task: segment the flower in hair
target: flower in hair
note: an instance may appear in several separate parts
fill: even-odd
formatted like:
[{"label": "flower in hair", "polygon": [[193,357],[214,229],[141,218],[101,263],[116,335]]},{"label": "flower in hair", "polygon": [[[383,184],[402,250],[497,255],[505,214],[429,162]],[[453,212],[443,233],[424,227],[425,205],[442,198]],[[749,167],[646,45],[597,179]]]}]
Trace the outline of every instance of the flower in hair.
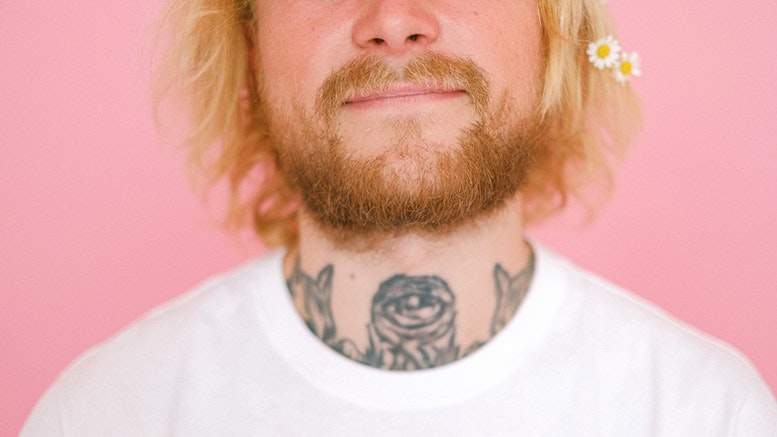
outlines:
[{"label": "flower in hair", "polygon": [[640,63],[640,59],[638,53],[624,53],[626,52],[620,54],[619,59],[613,69],[616,80],[620,83],[628,82],[632,76],[641,76]]},{"label": "flower in hair", "polygon": [[611,34],[607,36],[589,44],[588,48],[586,52],[589,57],[589,61],[593,64],[595,68],[602,70],[602,69],[614,67],[618,61],[621,49],[619,44]]}]

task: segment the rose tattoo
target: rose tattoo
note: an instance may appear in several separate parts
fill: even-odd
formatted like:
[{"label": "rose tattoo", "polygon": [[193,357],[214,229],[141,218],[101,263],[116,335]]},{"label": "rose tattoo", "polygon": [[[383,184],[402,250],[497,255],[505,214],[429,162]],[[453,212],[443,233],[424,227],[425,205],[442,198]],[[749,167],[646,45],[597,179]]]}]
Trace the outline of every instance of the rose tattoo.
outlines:
[{"label": "rose tattoo", "polygon": [[458,356],[458,346],[454,344],[455,299],[446,282],[435,276],[417,276],[395,275],[381,284],[377,294],[373,297],[370,331],[371,348],[368,352],[369,356],[380,357],[380,363],[392,370],[405,370],[429,368],[455,360]]},{"label": "rose tattoo", "polygon": [[[445,280],[436,275],[416,276],[397,274],[382,282],[373,298],[370,312],[370,322],[367,326],[369,345],[360,348],[352,339],[338,337],[331,305],[333,265],[325,266],[315,278],[302,271],[298,259],[293,272],[287,280],[287,284],[309,329],[319,338],[339,353],[364,364],[388,370],[414,370],[435,367],[454,361],[475,351],[489,340],[472,342],[464,351],[456,340],[456,297]],[[534,269],[534,259],[532,255],[527,266],[515,276],[510,276],[500,264],[496,264],[494,270],[494,284],[496,299],[496,307],[493,313],[490,332],[493,338],[514,315],[527,292]]]}]

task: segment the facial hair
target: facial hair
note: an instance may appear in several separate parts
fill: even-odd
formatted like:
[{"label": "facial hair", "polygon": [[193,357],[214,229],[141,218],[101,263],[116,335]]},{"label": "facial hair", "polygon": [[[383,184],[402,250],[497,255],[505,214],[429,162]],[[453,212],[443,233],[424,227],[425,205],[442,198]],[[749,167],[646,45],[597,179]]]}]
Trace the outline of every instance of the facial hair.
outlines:
[{"label": "facial hair", "polygon": [[[516,195],[525,178],[540,141],[540,124],[536,116],[517,117],[513,97],[506,93],[498,98],[492,97],[485,72],[470,60],[429,52],[411,60],[400,73],[380,58],[373,56],[358,58],[331,74],[320,87],[313,113],[300,109],[303,105],[295,105],[294,114],[283,114],[267,106],[263,108],[271,135],[279,150],[279,167],[291,184],[298,190],[304,212],[337,243],[352,241],[369,241],[380,237],[416,233],[428,236],[443,235],[497,211]],[[456,145],[426,144],[420,121],[410,117],[393,123],[395,144],[376,156],[357,158],[349,150],[359,150],[359,144],[346,144],[338,131],[338,113],[343,105],[354,97],[379,91],[399,81],[465,91],[474,110],[473,122],[459,134]],[[537,94],[523,98],[539,100]]]}]

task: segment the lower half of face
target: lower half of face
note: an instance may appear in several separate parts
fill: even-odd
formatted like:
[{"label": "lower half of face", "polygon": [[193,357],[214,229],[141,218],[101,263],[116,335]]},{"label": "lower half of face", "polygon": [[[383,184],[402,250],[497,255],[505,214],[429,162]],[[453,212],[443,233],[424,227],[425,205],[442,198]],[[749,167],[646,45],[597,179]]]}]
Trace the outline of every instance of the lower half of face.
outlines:
[{"label": "lower half of face", "polygon": [[350,238],[413,232],[428,234],[445,233],[497,210],[520,189],[540,140],[540,124],[529,108],[535,107],[539,97],[539,78],[530,95],[513,95],[506,90],[494,91],[485,74],[470,62],[436,55],[410,63],[404,71],[395,73],[375,59],[363,59],[335,73],[321,87],[314,110],[304,110],[302,105],[290,105],[288,110],[265,107],[269,126],[279,149],[282,170],[299,190],[305,212],[324,229]]}]

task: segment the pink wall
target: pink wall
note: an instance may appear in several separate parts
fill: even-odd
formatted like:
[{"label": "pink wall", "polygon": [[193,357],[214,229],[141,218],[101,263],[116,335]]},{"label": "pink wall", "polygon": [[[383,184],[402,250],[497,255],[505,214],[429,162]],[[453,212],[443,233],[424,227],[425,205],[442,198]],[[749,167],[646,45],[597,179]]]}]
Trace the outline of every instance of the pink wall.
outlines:
[{"label": "pink wall", "polygon": [[[110,2],[76,1],[47,3],[43,9],[28,2],[3,1],[0,7],[0,276],[0,435],[15,434],[35,401],[65,365],[86,348],[110,335],[151,307],[186,290],[204,278],[246,259],[253,251],[218,231],[213,219],[187,187],[179,154],[156,135],[150,115],[148,60],[153,33],[149,27],[162,1]],[[773,221],[777,216],[777,47],[777,3],[770,1],[733,2],[720,0],[699,2],[610,0],[620,23],[622,43],[643,55],[643,78],[636,83],[645,105],[645,130],[628,162],[622,167],[612,204],[594,225],[581,230],[550,224],[533,233],[546,244],[743,350],[754,362],[771,386],[777,389],[777,267],[777,235]]]}]

